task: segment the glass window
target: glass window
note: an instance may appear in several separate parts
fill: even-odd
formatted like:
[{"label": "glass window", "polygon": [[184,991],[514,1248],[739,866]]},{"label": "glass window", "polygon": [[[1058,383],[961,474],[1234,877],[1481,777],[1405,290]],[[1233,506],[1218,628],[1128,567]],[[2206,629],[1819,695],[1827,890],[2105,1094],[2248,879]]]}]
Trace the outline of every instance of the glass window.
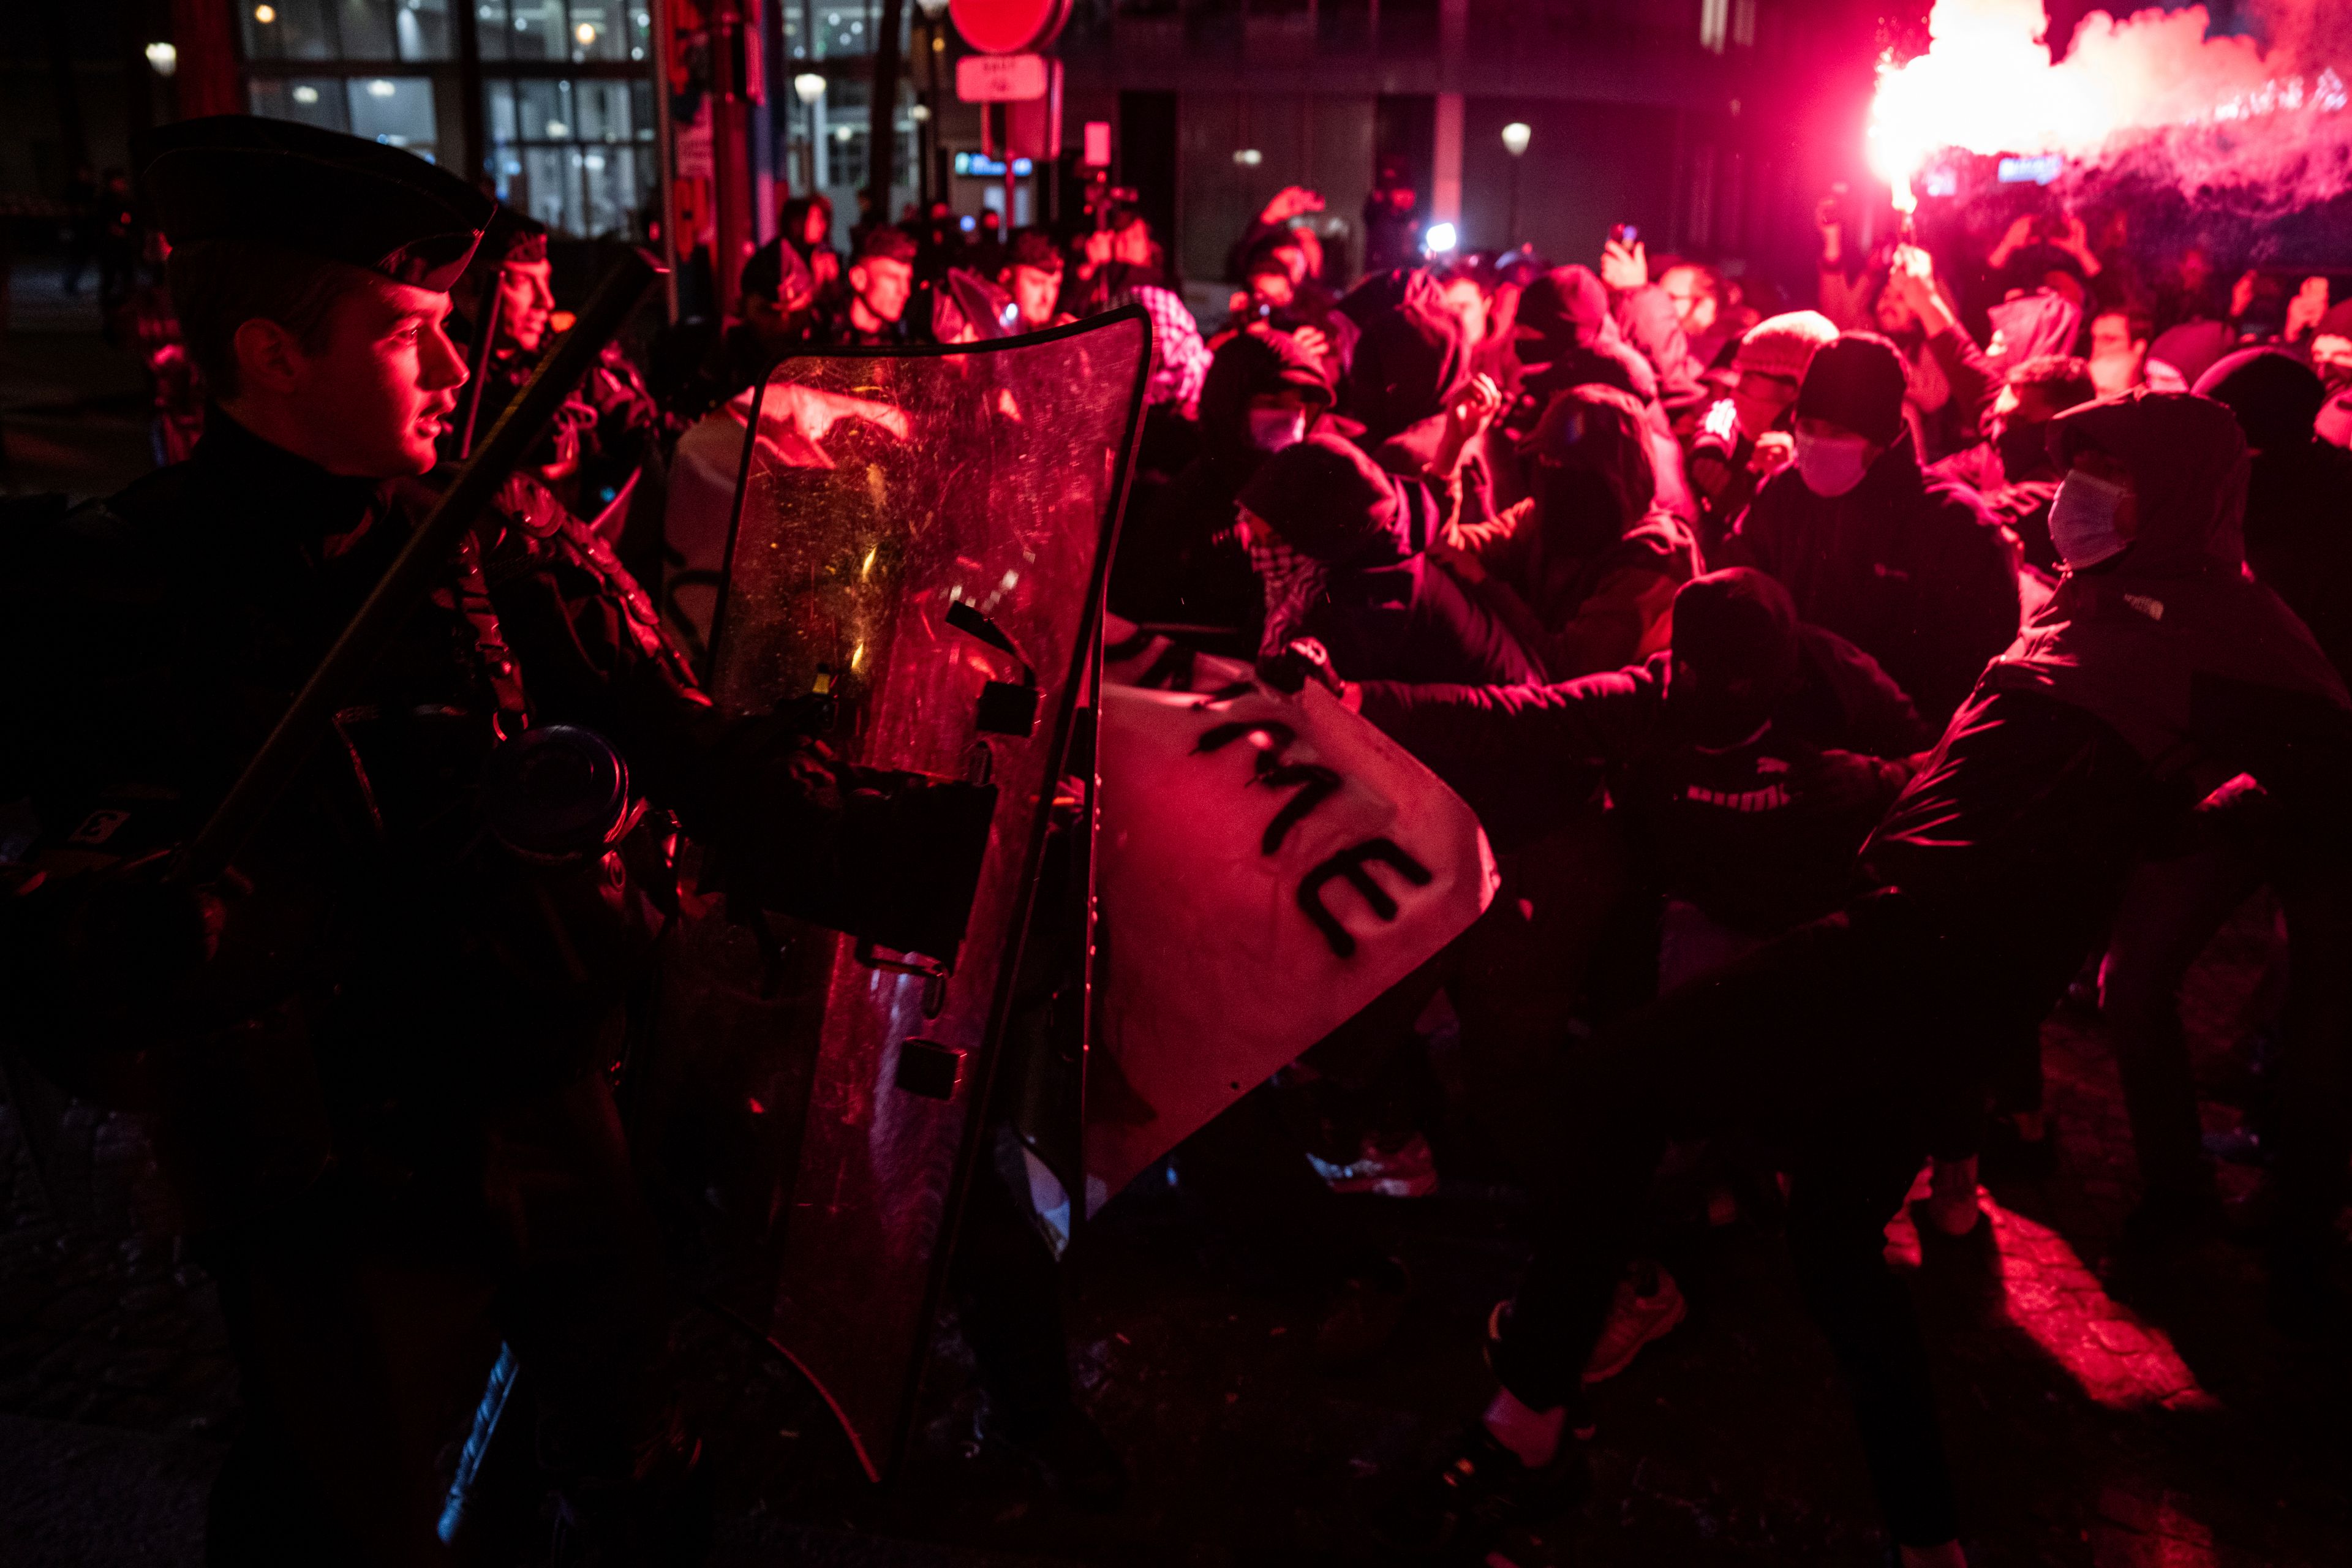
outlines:
[{"label": "glass window", "polygon": [[347,80],[351,132],[389,144],[407,148],[429,158],[435,155],[436,137],[432,81],[425,78],[362,77]]},{"label": "glass window", "polygon": [[489,165],[499,197],[562,233],[581,237],[635,233],[637,214],[651,202],[657,174],[653,149],[646,143],[652,138],[650,84],[618,80],[524,79],[485,83],[486,118],[492,145]]},{"label": "glass window", "polygon": [[344,83],[339,79],[257,79],[250,84],[251,111],[257,115],[292,121],[336,132],[349,132],[348,101]]},{"label": "glass window", "polygon": [[562,0],[513,0],[511,6],[510,39],[514,59],[561,61],[570,59],[566,23]]},{"label": "glass window", "polygon": [[325,59],[336,58],[340,52],[330,0],[240,0],[242,26],[248,58],[258,59]]},{"label": "glass window", "polygon": [[340,33],[342,57],[360,59],[381,59],[395,58],[393,25],[387,0],[336,0],[337,22]]},{"label": "glass window", "polygon": [[578,82],[575,89],[579,123],[575,136],[583,142],[620,142],[633,139],[631,85],[624,81],[593,80]]},{"label": "glass window", "polygon": [[399,0],[393,24],[400,59],[414,62],[455,58],[449,5],[452,0]]},{"label": "glass window", "polygon": [[583,3],[575,0],[570,7],[571,59],[576,62],[591,60],[618,60],[627,58],[628,32],[620,4]]},{"label": "glass window", "polygon": [[512,55],[513,27],[506,0],[476,0],[477,35],[480,58],[485,60],[506,60]]}]

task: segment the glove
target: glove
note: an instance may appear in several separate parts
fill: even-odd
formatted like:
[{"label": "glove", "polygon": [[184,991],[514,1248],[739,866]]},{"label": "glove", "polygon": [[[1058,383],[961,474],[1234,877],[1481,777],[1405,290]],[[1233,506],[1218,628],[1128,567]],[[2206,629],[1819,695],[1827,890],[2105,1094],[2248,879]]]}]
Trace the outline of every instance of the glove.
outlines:
[{"label": "glove", "polygon": [[1255,671],[1262,681],[1286,696],[1297,696],[1310,679],[1336,696],[1343,695],[1344,686],[1324,646],[1318,639],[1304,637],[1291,640],[1279,653],[1259,658]]}]

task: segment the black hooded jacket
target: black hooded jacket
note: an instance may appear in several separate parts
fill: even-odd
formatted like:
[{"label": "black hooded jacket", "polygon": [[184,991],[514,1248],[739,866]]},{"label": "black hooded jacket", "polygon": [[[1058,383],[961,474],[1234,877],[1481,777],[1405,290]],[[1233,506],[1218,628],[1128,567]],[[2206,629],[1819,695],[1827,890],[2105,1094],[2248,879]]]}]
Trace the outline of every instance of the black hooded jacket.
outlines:
[{"label": "black hooded jacket", "polygon": [[1234,497],[1268,454],[1251,445],[1247,410],[1252,396],[1289,390],[1327,409],[1333,393],[1318,363],[1286,332],[1259,330],[1234,335],[1219,348],[1203,382],[1199,403],[1199,456],[1165,483],[1139,482],[1130,501],[1109,581],[1109,608],[1139,624],[1233,628],[1232,651],[1254,650],[1263,605],[1259,584],[1235,531]]},{"label": "black hooded jacket", "polygon": [[1836,632],[1869,653],[1906,692],[1930,724],[1941,723],[1960,704],[1986,664],[2016,636],[2020,609],[2014,546],[1978,498],[1959,483],[1923,474],[1906,435],[1889,446],[1853,490],[1832,499],[1814,494],[1793,466],[1768,479],[1726,548],[1729,560],[1757,565],[1788,586],[1801,618]]}]

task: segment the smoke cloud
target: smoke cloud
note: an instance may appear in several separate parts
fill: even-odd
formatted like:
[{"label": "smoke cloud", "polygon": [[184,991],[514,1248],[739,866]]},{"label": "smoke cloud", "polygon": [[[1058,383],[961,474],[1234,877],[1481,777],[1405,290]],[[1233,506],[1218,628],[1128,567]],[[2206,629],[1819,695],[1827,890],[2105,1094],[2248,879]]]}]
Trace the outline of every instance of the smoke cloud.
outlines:
[{"label": "smoke cloud", "polygon": [[1874,170],[1890,182],[1913,175],[1934,153],[1951,146],[1983,154],[2059,153],[2074,162],[2075,177],[2095,172],[2177,187],[2184,197],[2247,213],[2279,212],[2317,205],[2352,190],[2352,10],[2341,0],[2273,0],[2252,7],[2250,36],[2210,36],[2205,7],[2141,11],[2122,20],[2095,12],[2084,21],[2053,64],[2042,0],[1936,0],[1929,20],[1931,47],[1906,62],[1883,65],[1872,114],[1869,151]]}]

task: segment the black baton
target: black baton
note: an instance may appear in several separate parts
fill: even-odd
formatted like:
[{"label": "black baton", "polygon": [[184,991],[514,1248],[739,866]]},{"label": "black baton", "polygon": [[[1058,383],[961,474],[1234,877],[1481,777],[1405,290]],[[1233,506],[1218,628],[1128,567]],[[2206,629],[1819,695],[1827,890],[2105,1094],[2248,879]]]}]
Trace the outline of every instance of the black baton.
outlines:
[{"label": "black baton", "polygon": [[343,702],[356,677],[373,662],[403,623],[433,587],[464,533],[544,432],[563,401],[593,365],[664,270],[642,250],[631,249],[607,272],[572,330],[541,364],[407,542],[194,839],[182,852],[172,872],[173,880],[203,882],[219,877],[289,784],[330,717]]}]

